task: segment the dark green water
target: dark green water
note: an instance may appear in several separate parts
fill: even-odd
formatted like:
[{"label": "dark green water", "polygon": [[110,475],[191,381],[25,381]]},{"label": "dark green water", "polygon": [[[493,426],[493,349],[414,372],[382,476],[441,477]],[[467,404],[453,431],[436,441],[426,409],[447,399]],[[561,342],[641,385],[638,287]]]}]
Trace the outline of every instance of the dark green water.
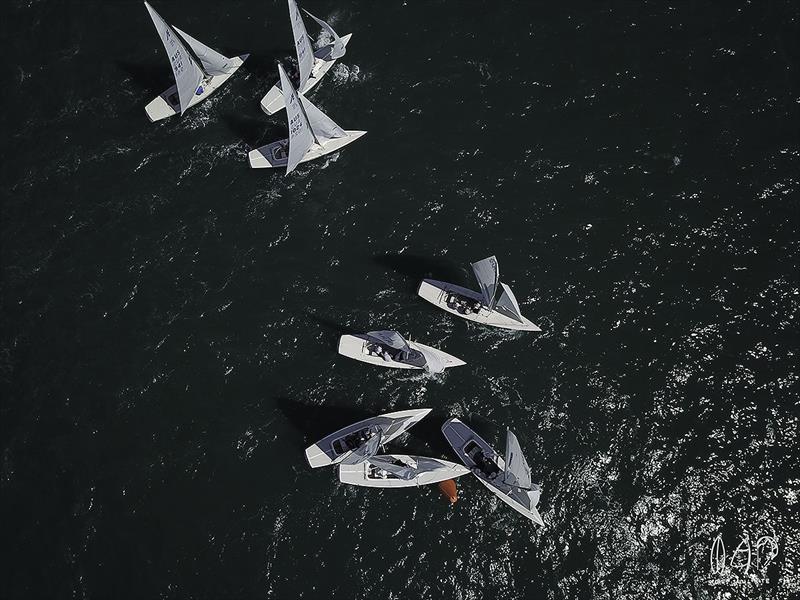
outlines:
[{"label": "dark green water", "polygon": [[[285,2],[162,1],[154,5],[166,19],[221,51],[253,55],[223,89],[183,117],[151,125],[142,108],[172,81],[163,49],[141,2],[12,1],[4,5],[0,36],[6,61],[2,112],[2,377],[0,503],[3,525],[1,598],[724,598],[788,598],[800,593],[800,443],[798,439],[798,190],[800,186],[800,9],[795,2],[582,3],[395,1],[303,4],[352,38],[347,54],[310,97],[343,127],[370,132],[340,153],[303,166],[291,176],[247,168],[247,150],[285,136],[285,117],[261,114],[257,101],[276,80],[275,63],[293,55]],[[392,448],[454,459],[438,430],[445,418],[458,415],[501,448],[506,424],[514,427],[543,492],[540,508],[547,527],[537,528],[489,495],[473,477],[459,479],[460,501],[451,509],[435,488],[386,492],[341,486],[333,469],[309,470],[301,450],[324,434],[364,416],[411,407],[432,407],[434,413]],[[415,285],[424,275],[471,285],[468,263],[494,253],[525,314],[544,329],[540,334],[515,334],[468,325],[416,298]],[[380,328],[397,329],[465,359],[468,365],[433,377],[373,369],[335,354],[339,334]],[[770,564],[709,573],[710,543],[721,533],[730,555],[743,536],[777,535],[780,552]]]}]

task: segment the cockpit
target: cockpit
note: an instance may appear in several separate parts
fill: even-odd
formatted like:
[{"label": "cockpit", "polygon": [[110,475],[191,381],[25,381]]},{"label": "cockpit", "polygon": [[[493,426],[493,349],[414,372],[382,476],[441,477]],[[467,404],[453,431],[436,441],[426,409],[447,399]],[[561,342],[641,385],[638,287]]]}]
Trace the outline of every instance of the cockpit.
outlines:
[{"label": "cockpit", "polygon": [[461,314],[477,314],[481,311],[482,304],[480,301],[452,292],[448,292],[446,296],[446,305],[452,310],[454,310]]}]

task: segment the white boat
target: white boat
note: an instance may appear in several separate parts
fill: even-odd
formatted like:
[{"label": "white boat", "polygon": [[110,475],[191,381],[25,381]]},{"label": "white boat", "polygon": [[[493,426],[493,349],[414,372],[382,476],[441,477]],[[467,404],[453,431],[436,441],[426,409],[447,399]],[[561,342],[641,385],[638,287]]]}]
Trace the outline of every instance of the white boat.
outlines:
[{"label": "white boat", "polygon": [[506,284],[499,281],[499,267],[496,257],[493,256],[471,264],[481,291],[477,292],[457,285],[430,279],[425,279],[419,284],[418,295],[429,302],[450,313],[471,321],[500,328],[515,330],[540,331],[540,328],[522,315],[517,301],[512,291]]},{"label": "white boat", "polygon": [[286,167],[287,176],[300,163],[315,159],[340,149],[364,135],[367,131],[358,131],[344,130],[329,117],[304,97],[297,94],[280,62],[278,68],[284,94],[286,98],[289,138],[269,144],[249,152],[248,159],[251,168],[267,168]]},{"label": "white boat", "polygon": [[[323,29],[332,37],[331,42],[314,51],[307,33],[303,19],[295,0],[287,0],[298,62],[299,78],[298,92],[302,95],[308,93],[346,52],[346,46],[353,34],[348,34],[340,37],[329,24],[305,11]],[[280,81],[272,87],[262,99],[260,105],[266,114],[271,115],[283,109],[286,104],[282,89],[283,83]]]},{"label": "white boat", "polygon": [[506,452],[505,458],[501,456],[484,440],[480,436],[458,419],[454,418],[447,421],[442,428],[442,432],[460,459],[484,485],[504,502],[540,526],[544,524],[537,510],[541,489],[539,485],[532,483],[530,467],[523,455],[517,439],[511,429],[507,430]]},{"label": "white boat", "polygon": [[389,442],[405,432],[428,414],[433,409],[413,409],[384,414],[361,421],[336,431],[305,450],[307,460],[312,469],[341,463],[358,464],[376,455],[380,446]]},{"label": "white boat", "polygon": [[431,373],[438,373],[443,372],[445,368],[464,365],[465,362],[447,353],[423,344],[404,339],[397,331],[373,331],[365,334],[341,336],[338,346],[338,354],[357,360],[371,364],[390,368],[409,369],[423,369]]},{"label": "white boat", "polygon": [[432,484],[462,476],[470,472],[466,467],[446,460],[424,457],[392,454],[394,455],[377,455],[360,464],[350,465],[340,464],[339,469],[339,478],[342,483],[367,487],[388,488],[404,488]]},{"label": "white boat", "polygon": [[180,113],[181,115],[189,108],[206,99],[230,78],[249,56],[248,54],[230,58],[226,57],[177,28],[170,25],[145,1],[146,7],[151,17],[169,58],[176,84],[151,101],[145,108],[146,114],[152,123]]}]

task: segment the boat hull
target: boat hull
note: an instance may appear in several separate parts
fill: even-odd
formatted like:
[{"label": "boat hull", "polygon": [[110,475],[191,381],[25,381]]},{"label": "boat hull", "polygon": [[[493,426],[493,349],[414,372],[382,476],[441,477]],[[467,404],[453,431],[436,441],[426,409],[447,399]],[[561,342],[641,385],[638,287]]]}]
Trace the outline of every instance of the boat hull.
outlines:
[{"label": "boat hull", "polygon": [[[510,317],[496,311],[489,311],[482,303],[482,294],[454,284],[429,279],[425,279],[420,283],[417,295],[445,311],[467,320],[489,326],[512,330],[525,331],[541,331],[541,329],[524,316],[522,323]],[[447,299],[451,292],[481,303],[481,307],[478,313],[470,312],[462,312],[448,305]]]},{"label": "boat hull", "polygon": [[[288,147],[288,138],[258,148],[249,152],[248,159],[250,167],[255,169],[266,168],[276,168],[287,167],[288,161],[285,150],[281,153],[280,149]],[[315,144],[299,162],[302,163],[310,161],[339,150],[367,133],[366,131],[346,130],[347,136],[328,140],[322,145]]]},{"label": "boat hull", "polygon": [[442,427],[442,432],[458,457],[471,471],[479,481],[506,504],[538,525],[544,525],[542,518],[535,507],[528,509],[495,485],[477,468],[477,464],[467,453],[464,448],[470,441],[474,441],[481,449],[485,455],[492,457],[500,471],[505,470],[505,462],[503,457],[496,452],[484,439],[458,419],[454,418],[447,421]]},{"label": "boat hull", "polygon": [[[146,105],[145,111],[150,121],[155,122],[181,113],[177,98],[177,86],[174,85]],[[206,99],[227,81],[242,65],[249,55],[248,53],[231,59],[232,67],[230,73],[212,76],[208,83],[203,86],[204,90],[202,94],[193,96],[186,110]]]},{"label": "boat hull", "polygon": [[396,478],[375,476],[376,469],[371,463],[367,462],[355,465],[339,465],[339,479],[343,483],[365,487],[380,488],[405,488],[433,484],[450,479],[454,479],[470,472],[466,467],[446,460],[404,455],[383,455],[382,458],[398,459],[402,460],[413,459],[417,464],[420,472],[415,478],[408,480]]},{"label": "boat hull", "polygon": [[306,448],[305,453],[307,461],[312,468],[317,468],[337,464],[349,456],[351,452],[338,452],[335,446],[336,442],[347,436],[366,428],[373,426],[377,426],[381,428],[383,435],[382,443],[385,444],[396,438],[409,429],[426,416],[433,409],[411,409],[376,416],[345,427],[327,436],[318,442]]},{"label": "boat hull", "polygon": [[[324,76],[335,65],[336,59],[328,58],[332,44],[321,48],[314,52],[315,60],[312,69],[312,73],[303,89],[297,91],[304,96],[315,86],[319,83]],[[285,105],[282,91],[278,82],[273,86],[262,99],[260,103],[262,109],[266,114],[271,115],[284,109]],[[353,34],[348,34],[341,37],[342,43],[346,46]]]},{"label": "boat hull", "polygon": [[[339,339],[338,350],[339,354],[359,361],[374,365],[390,368],[418,370],[423,370],[425,368],[392,360],[386,360],[381,357],[368,354],[366,344],[372,340],[365,335],[344,335]],[[438,356],[446,368],[464,365],[467,364],[460,359],[438,349],[416,342],[408,341],[409,347],[416,350],[423,348],[427,351]]]}]

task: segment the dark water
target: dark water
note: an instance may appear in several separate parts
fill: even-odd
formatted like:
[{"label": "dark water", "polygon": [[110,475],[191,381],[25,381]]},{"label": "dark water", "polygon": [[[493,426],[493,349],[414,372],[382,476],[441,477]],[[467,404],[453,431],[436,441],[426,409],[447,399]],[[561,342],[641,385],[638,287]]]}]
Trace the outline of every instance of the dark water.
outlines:
[{"label": "dark water", "polygon": [[[275,80],[275,61],[293,54],[285,2],[162,1],[155,5],[168,20],[222,51],[254,54],[219,93],[181,118],[150,125],[142,107],[171,83],[164,52],[141,2],[12,0],[3,7],[4,91],[2,99],[2,464],[0,492],[3,526],[1,598],[788,598],[800,593],[800,444],[798,438],[798,190],[800,186],[800,9],[796,2],[581,3],[400,1],[304,3],[353,38],[346,56],[311,97],[342,126],[370,132],[343,152],[305,165],[291,176],[247,169],[247,150],[286,135],[283,114],[267,119],[257,101]],[[536,529],[467,477],[459,479],[460,501],[451,509],[435,488],[387,492],[341,486],[333,469],[309,470],[301,449],[323,434],[367,415],[411,407],[432,407],[432,415],[394,448],[453,459],[438,431],[445,417],[460,416],[501,448],[505,425],[513,425],[544,492],[540,508],[547,527]],[[515,334],[468,325],[415,298],[414,285],[425,275],[471,285],[468,262],[495,253],[526,314],[544,329],[541,334]],[[469,365],[434,377],[382,371],[336,356],[335,343],[343,331],[394,328],[462,357]],[[742,537],[778,536],[779,554],[772,562],[710,574],[710,543],[721,533],[730,556]]]}]

